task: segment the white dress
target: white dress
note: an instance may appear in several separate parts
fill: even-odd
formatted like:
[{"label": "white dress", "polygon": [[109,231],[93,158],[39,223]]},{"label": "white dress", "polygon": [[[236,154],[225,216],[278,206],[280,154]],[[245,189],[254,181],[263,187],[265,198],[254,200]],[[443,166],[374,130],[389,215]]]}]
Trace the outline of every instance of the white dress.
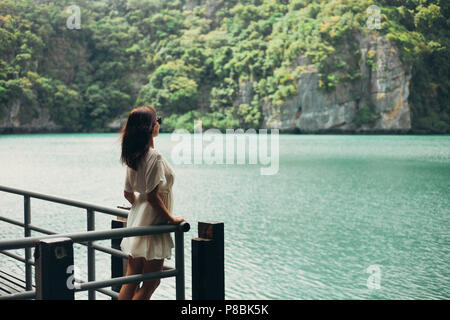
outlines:
[{"label": "white dress", "polygon": [[[167,223],[167,219],[163,215],[158,213],[146,199],[146,194],[151,192],[158,185],[158,193],[163,201],[169,212],[172,214],[173,203],[172,186],[174,182],[174,171],[168,163],[156,149],[149,148],[147,155],[143,158],[136,171],[127,166],[125,184],[124,190],[128,192],[138,192],[139,195],[130,210],[127,221],[127,227],[146,226],[150,225]],[[121,247],[123,252],[134,257],[143,257],[147,260],[158,259],[170,259],[171,255],[171,249],[175,246],[170,233],[165,234],[122,238]]]}]

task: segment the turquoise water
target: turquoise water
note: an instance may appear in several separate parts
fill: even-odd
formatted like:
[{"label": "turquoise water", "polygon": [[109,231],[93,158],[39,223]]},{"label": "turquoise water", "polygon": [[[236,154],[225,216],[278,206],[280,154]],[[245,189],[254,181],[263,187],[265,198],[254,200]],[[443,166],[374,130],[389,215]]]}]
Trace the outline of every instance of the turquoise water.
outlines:
[{"label": "turquoise water", "polygon": [[[191,224],[192,228],[185,238],[187,298],[191,297],[190,270],[190,240],[197,236],[196,221],[223,221],[225,225],[226,274],[226,299],[450,299],[450,136],[434,136],[279,135],[279,172],[273,175],[261,175],[259,164],[173,164],[171,153],[175,145],[169,134],[160,134],[155,145],[175,169],[174,200],[174,214],[184,216]],[[55,135],[20,135],[0,136],[0,184],[114,207],[125,202],[122,195],[124,169],[118,160],[120,145],[117,134],[59,134]],[[85,211],[32,199],[32,223],[58,232],[83,231],[86,227]],[[0,193],[0,215],[23,220],[23,202],[22,197]],[[158,299],[175,299],[174,279],[164,279],[154,297]],[[109,256],[98,252],[97,280],[110,277]],[[23,230],[0,222],[0,239],[22,236]],[[81,276],[86,275],[85,248],[76,246],[75,260]],[[1,255],[0,263],[23,274],[22,264]],[[108,229],[111,217],[96,215],[97,229]],[[367,286],[372,276],[366,269],[376,265],[378,286]]]}]

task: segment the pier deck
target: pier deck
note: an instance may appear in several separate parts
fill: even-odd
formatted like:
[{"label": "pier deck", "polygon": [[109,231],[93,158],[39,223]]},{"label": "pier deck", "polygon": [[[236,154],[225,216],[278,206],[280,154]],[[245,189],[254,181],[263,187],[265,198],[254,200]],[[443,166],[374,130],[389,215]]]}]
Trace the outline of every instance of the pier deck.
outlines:
[{"label": "pier deck", "polygon": [[[0,296],[5,295],[18,293],[25,292],[26,290],[26,284],[24,280],[17,277],[2,269],[0,269]],[[35,287],[33,284],[33,288]]]}]

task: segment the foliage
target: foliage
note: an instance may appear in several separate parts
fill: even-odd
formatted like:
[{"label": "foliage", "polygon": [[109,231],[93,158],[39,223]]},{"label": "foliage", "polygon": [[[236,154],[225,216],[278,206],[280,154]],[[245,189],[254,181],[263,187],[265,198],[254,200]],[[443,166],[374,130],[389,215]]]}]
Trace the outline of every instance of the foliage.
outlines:
[{"label": "foliage", "polygon": [[[255,127],[261,126],[263,101],[268,100],[280,110],[287,100],[297,94],[297,79],[302,67],[293,67],[301,55],[319,69],[319,86],[324,90],[333,91],[339,82],[356,82],[360,80],[360,59],[357,37],[361,35],[382,33],[399,48],[403,62],[411,67],[410,102],[414,130],[424,132],[450,132],[449,77],[449,1],[437,0],[376,1],[370,0],[216,0],[212,1],[152,0],[79,0],[75,3],[81,8],[81,29],[68,29],[65,22],[72,14],[66,10],[74,1],[1,0],[0,5],[0,118],[17,101],[30,110],[22,119],[28,121],[37,115],[36,109],[48,108],[53,121],[71,131],[102,131],[109,121],[127,113],[133,107],[144,104],[153,104],[164,116],[164,129],[169,131],[176,127],[193,128],[194,119],[201,119],[206,126],[222,128]],[[381,30],[367,29],[367,7],[375,4],[381,9]],[[238,95],[242,83],[252,83],[251,97],[242,103]],[[356,120],[360,123],[371,122],[370,107],[362,107]],[[373,53],[369,52],[366,61],[370,68],[375,68]]]},{"label": "foliage", "polygon": [[355,124],[359,127],[363,125],[372,125],[379,117],[373,110],[370,106],[366,105],[362,105],[357,111],[354,120]]}]

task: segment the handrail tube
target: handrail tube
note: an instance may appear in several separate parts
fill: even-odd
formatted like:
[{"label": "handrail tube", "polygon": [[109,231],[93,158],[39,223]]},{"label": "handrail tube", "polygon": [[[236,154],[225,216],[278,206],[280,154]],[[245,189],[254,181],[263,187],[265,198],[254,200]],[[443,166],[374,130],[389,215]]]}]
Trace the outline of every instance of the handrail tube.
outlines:
[{"label": "handrail tube", "polygon": [[0,191],[11,193],[38,199],[52,202],[71,206],[86,209],[90,209],[97,212],[101,212],[106,214],[127,218],[129,213],[125,210],[106,207],[90,203],[53,196],[39,193],[30,191],[27,191],[15,188],[8,187],[0,185]]},{"label": "handrail tube", "polygon": [[39,232],[45,234],[50,235],[57,234],[56,232],[50,231],[49,230],[38,227],[31,224],[30,223],[29,228],[30,230]]},{"label": "handrail tube", "polygon": [[184,264],[184,233],[178,230],[175,234],[175,267],[178,272],[176,278],[176,300],[185,300],[185,292],[184,287],[185,289]]},{"label": "handrail tube", "polygon": [[[95,251],[93,247],[92,246],[93,242],[88,240],[87,245],[87,271],[88,281],[95,281]],[[95,213],[91,209],[87,209],[87,231],[94,231],[95,229]],[[89,290],[88,295],[88,299],[91,300],[95,300],[95,291],[93,290]]]},{"label": "handrail tube", "polygon": [[[30,196],[24,196],[24,237],[31,237],[31,229],[30,231],[29,226],[31,223],[31,205],[30,200],[31,202]],[[32,272],[31,265],[27,262],[32,259],[31,258],[31,248],[28,247],[24,249],[25,253],[25,272],[26,290],[31,290],[32,288]]]},{"label": "handrail tube", "polygon": [[101,280],[90,282],[76,284],[79,288],[74,289],[77,292],[91,290],[117,285],[121,285],[131,283],[156,279],[166,278],[176,276],[179,270],[173,269],[171,270],[165,270],[157,272],[146,273],[142,274],[119,277],[106,280]]},{"label": "handrail tube", "polygon": [[[101,292],[110,296],[115,294],[109,290],[98,290],[100,289],[116,285],[121,285],[129,283],[139,282],[143,281],[166,278],[176,276],[178,272],[175,268],[171,270],[165,270],[158,272],[146,273],[137,275],[133,275],[115,278],[107,280],[103,280],[88,282],[77,283],[78,288],[75,288],[75,292],[80,292],[90,290],[97,290]],[[8,295],[0,296],[0,300],[30,299],[35,298],[36,294],[35,290],[31,291],[26,291],[22,293],[12,294]]]},{"label": "handrail tube", "polygon": [[[127,259],[128,255],[122,251],[120,250],[115,249],[101,246],[96,244],[93,244],[93,248],[100,251],[120,258]],[[15,254],[11,253],[6,250],[2,250],[4,251],[0,251],[0,254],[3,254],[21,262],[25,263],[25,259],[22,257]],[[34,260],[30,259],[28,262],[29,264],[34,265]],[[172,269],[171,267],[165,266],[162,268],[168,268]],[[84,243],[78,243],[84,245],[86,244]]]},{"label": "handrail tube", "polygon": [[[95,244],[91,246],[97,250],[122,258],[128,258],[128,255],[119,250],[102,246]],[[30,223],[29,228],[30,230],[39,232],[48,235],[56,235],[57,233],[46,229],[35,226],[31,224]],[[9,223],[24,227],[24,224],[18,221],[0,216],[0,221],[2,220]],[[81,242],[78,244],[86,245],[88,244]],[[25,261],[19,260],[23,262]]]},{"label": "handrail tube", "polygon": [[[115,256],[123,258],[128,258],[128,255],[119,250],[102,246],[96,244],[92,244],[92,247],[96,249],[105,253],[108,253]],[[30,224],[29,227],[30,230],[39,232],[48,235],[56,235],[57,233]],[[14,220],[6,218],[0,216],[0,220],[23,227],[24,227],[24,224]],[[79,244],[86,245],[88,244],[84,243],[80,242]],[[16,259],[23,262],[24,262],[23,258],[22,260]]]},{"label": "handrail tube", "polygon": [[34,290],[29,290],[31,291],[26,291],[18,293],[0,296],[0,300],[19,300],[34,299],[36,296],[36,291]]},{"label": "handrail tube", "polygon": [[0,217],[0,221],[2,221],[15,225],[22,227],[25,227],[25,224],[22,222],[1,216]]},{"label": "handrail tube", "polygon": [[90,241],[94,241],[125,237],[138,236],[153,235],[174,232],[178,230],[186,232],[191,228],[188,222],[182,222],[176,226],[176,224],[156,225],[116,229],[112,230],[92,231],[72,233],[66,233],[50,235],[42,237],[31,237],[23,239],[6,240],[0,241],[0,251],[3,250],[19,249],[27,247],[33,247],[38,240],[65,237],[71,238],[76,243]]},{"label": "handrail tube", "polygon": [[95,290],[97,291],[112,298],[117,300],[118,298],[119,293],[118,295],[118,293],[113,291],[109,289],[101,288]]},{"label": "handrail tube", "polygon": [[[56,234],[56,232],[50,231],[49,230],[38,227],[32,224],[29,224],[28,226],[29,230],[36,231],[47,235]],[[0,221],[6,222],[17,226],[25,228],[25,224],[19,221],[4,217],[0,216]]]},{"label": "handrail tube", "polygon": [[[103,294],[113,298],[118,299],[118,293],[108,289],[103,288],[99,288],[97,289],[93,289]],[[75,282],[78,283],[86,283],[86,282],[80,279],[76,278],[74,278]]]},{"label": "handrail tube", "polygon": [[[115,249],[102,246],[98,245],[94,243],[92,246],[95,249],[100,251],[120,258],[127,259],[128,257],[128,255],[122,251],[120,250]],[[79,244],[83,244],[84,246],[84,242]]]},{"label": "handrail tube", "polygon": [[[27,262],[25,258],[22,257],[4,250],[5,251],[0,251],[0,254],[3,254],[9,257],[19,261],[25,263]],[[28,264],[35,266],[34,265],[34,260],[30,259],[28,260]]]}]

